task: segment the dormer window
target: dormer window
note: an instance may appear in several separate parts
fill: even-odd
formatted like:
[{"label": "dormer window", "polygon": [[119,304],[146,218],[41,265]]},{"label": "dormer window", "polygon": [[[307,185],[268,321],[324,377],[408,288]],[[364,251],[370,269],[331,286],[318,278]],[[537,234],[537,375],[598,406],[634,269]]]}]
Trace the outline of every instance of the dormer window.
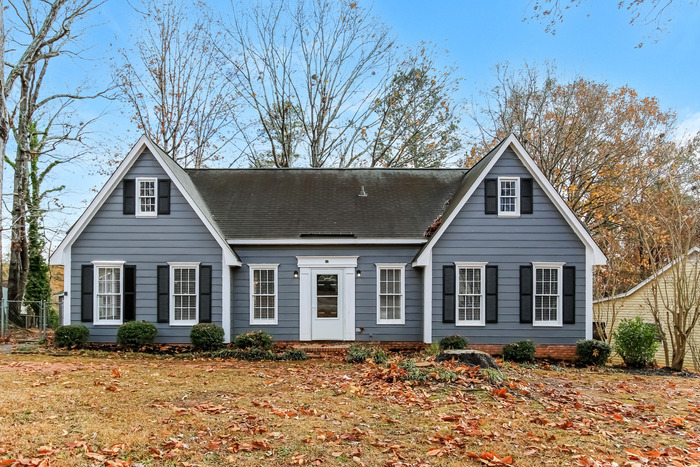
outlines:
[{"label": "dormer window", "polygon": [[136,181],[136,192],[137,196],[136,209],[136,215],[142,217],[157,217],[157,179],[153,178],[138,178]]},{"label": "dormer window", "polygon": [[519,177],[505,178],[507,177],[498,177],[498,215],[506,217],[510,216],[515,217],[520,216],[520,201],[519,197],[520,189],[520,181]]}]

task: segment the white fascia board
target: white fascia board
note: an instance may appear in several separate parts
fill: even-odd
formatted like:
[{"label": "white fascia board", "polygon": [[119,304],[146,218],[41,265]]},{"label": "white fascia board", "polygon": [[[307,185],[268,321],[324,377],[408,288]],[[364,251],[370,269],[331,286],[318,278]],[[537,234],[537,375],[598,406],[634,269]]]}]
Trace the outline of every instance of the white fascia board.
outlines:
[{"label": "white fascia board", "polygon": [[161,161],[161,154],[146,135],[142,135],[129,153],[86,209],[51,256],[52,264],[65,264],[64,253],[67,247],[71,245],[89,223],[129,170],[142,152],[147,147],[153,156],[192,208],[222,249],[225,262],[229,266],[241,266],[241,263],[226,242],[202,212],[182,185],[177,177],[167,165]]},{"label": "white fascia board", "polygon": [[344,245],[365,244],[420,245],[426,243],[428,239],[402,239],[380,238],[316,238],[312,239],[292,238],[281,238],[279,239],[228,239],[227,242],[231,245],[325,245]]},{"label": "white fascia board", "polygon": [[412,264],[416,266],[425,266],[430,252],[439,239],[486,177],[503,154],[511,146],[515,153],[550,199],[582,242],[592,250],[593,265],[602,265],[607,263],[607,258],[573,212],[539,169],[536,164],[515,136],[511,134],[502,145],[500,149],[467,192],[458,202],[457,207],[440,226],[421,253]]}]

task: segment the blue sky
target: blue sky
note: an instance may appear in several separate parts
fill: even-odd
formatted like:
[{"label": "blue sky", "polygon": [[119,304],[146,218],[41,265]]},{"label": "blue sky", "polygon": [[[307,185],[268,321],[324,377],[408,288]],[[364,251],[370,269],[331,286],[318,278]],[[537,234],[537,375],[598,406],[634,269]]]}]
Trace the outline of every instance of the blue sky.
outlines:
[{"label": "blue sky", "polygon": [[[670,7],[667,31],[654,35],[651,28],[638,25],[630,26],[628,12],[617,10],[617,1],[591,0],[568,12],[563,23],[558,26],[556,35],[546,33],[543,23],[522,20],[528,13],[526,0],[457,1],[377,0],[373,10],[391,29],[400,43],[409,45],[429,40],[450,51],[445,61],[456,65],[463,80],[459,98],[471,102],[479,92],[494,85],[492,70],[496,63],[509,62],[514,69],[525,63],[556,62],[558,71],[568,78],[576,75],[617,86],[629,85],[641,95],[657,97],[663,108],[671,108],[677,111],[681,127],[696,131],[700,129],[700,8],[696,3],[676,2]],[[80,165],[66,166],[56,172],[54,183],[69,186],[60,200],[75,208],[59,216],[51,216],[49,224],[69,226],[107,178],[95,169],[102,166],[98,158],[106,151],[125,155],[139,136],[120,104],[101,101],[85,104],[78,108],[86,119],[107,112],[95,126],[95,160],[87,160]],[[64,86],[67,79],[107,82],[118,49],[137,32],[138,19],[124,0],[108,0],[95,19],[99,25],[88,32],[89,53],[94,60],[64,62],[52,76],[57,87]],[[209,2],[215,10],[230,13],[231,8],[228,0]],[[642,40],[645,46],[635,48]]]}]

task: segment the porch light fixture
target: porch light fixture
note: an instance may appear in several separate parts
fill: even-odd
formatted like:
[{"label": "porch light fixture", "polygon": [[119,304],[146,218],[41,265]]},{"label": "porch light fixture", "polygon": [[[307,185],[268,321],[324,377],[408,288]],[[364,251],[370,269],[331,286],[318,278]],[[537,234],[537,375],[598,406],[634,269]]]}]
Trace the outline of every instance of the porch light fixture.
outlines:
[{"label": "porch light fixture", "polygon": [[358,278],[361,277],[361,271],[359,270],[358,269],[356,274]]},{"label": "porch light fixture", "polygon": [[293,273],[293,277],[296,278],[300,277],[299,276],[299,274],[297,270],[296,269]]}]

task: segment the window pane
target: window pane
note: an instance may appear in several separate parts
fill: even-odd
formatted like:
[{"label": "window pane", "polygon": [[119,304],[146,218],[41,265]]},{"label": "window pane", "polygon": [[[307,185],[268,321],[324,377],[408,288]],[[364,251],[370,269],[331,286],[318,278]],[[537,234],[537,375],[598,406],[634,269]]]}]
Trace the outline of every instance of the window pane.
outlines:
[{"label": "window pane", "polygon": [[559,282],[559,270],[556,268],[537,268],[535,276],[535,321],[557,321],[558,317],[559,291],[558,280]]},{"label": "window pane", "polygon": [[401,312],[402,296],[403,292],[401,286],[403,270],[398,268],[380,268],[378,277],[379,283],[379,319],[384,320],[402,320]]}]

